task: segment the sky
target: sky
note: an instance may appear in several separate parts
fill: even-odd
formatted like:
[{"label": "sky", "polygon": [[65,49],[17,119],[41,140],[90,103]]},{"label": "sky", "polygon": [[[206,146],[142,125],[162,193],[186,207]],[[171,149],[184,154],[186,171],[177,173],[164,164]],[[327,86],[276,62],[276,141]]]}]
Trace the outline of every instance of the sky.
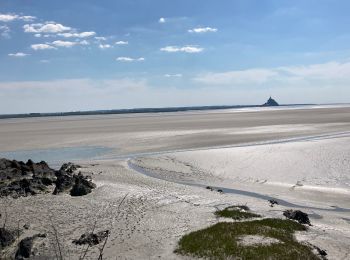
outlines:
[{"label": "sky", "polygon": [[0,114],[154,107],[263,104],[270,95],[282,104],[299,103],[348,103],[350,96],[350,15],[350,0],[223,0],[217,1],[199,0],[62,0],[58,1],[36,0],[0,0]]}]

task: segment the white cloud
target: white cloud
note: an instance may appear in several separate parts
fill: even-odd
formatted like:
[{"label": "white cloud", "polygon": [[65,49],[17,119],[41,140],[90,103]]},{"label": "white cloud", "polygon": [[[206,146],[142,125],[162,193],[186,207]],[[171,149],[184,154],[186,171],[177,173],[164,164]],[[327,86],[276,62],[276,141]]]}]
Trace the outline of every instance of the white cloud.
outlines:
[{"label": "white cloud", "polygon": [[159,23],[165,23],[166,21],[164,17],[162,17],[159,19]]},{"label": "white cloud", "polygon": [[32,44],[31,47],[32,49],[37,50],[43,50],[52,49],[56,49],[56,48],[48,44]]},{"label": "white cloud", "polygon": [[214,72],[197,75],[193,80],[197,82],[212,85],[224,85],[239,86],[248,85],[255,86],[263,84],[271,86],[274,85],[279,86],[286,86],[286,85],[298,87],[303,86],[308,86],[312,85],[322,87],[320,86],[350,85],[350,62],[327,62],[329,63],[316,64],[301,66],[287,66],[264,69],[265,68],[256,68],[244,70],[239,70],[223,72]]},{"label": "white cloud", "polygon": [[85,38],[90,37],[96,35],[96,33],[92,31],[87,31],[89,32],[73,33],[70,32],[66,33],[59,33],[58,36],[61,36],[67,38],[73,38],[71,37],[78,38]]},{"label": "white cloud", "polygon": [[221,85],[226,84],[230,85],[231,84],[256,84],[263,83],[269,80],[273,77],[279,74],[273,70],[265,69],[249,69],[247,70],[242,70],[225,72],[217,73],[209,73],[202,75],[197,76],[194,80],[202,83],[209,84]]},{"label": "white cloud", "polygon": [[10,38],[10,31],[11,31],[9,27],[6,25],[1,25],[0,28],[0,35],[5,38],[8,39]]},{"label": "white cloud", "polygon": [[38,34],[34,34],[35,37],[40,38],[41,36],[41,34],[39,32]]},{"label": "white cloud", "polygon": [[20,16],[20,18],[18,19],[25,21],[26,22],[30,22],[35,20],[37,18],[34,16]]},{"label": "white cloud", "polygon": [[44,24],[40,23],[34,24],[26,24],[23,26],[24,32],[29,33],[59,33],[67,31],[69,31],[73,28],[65,26],[64,26],[61,24],[52,22],[48,22]]},{"label": "white cloud", "polygon": [[79,42],[81,45],[89,45],[90,44],[87,40],[83,40]]},{"label": "white cloud", "polygon": [[80,43],[77,42],[65,41],[58,40],[53,42],[52,43],[52,44],[58,47],[71,47],[76,45]]},{"label": "white cloud", "polygon": [[172,77],[179,78],[183,76],[182,74],[165,74],[164,77],[171,78]]},{"label": "white cloud", "polygon": [[98,36],[94,37],[96,40],[101,41],[106,41],[107,40],[106,37]]},{"label": "white cloud", "polygon": [[205,27],[197,27],[199,28],[195,28],[188,30],[188,32],[193,33],[202,33],[213,32],[217,32],[218,30],[217,28]]},{"label": "white cloud", "polygon": [[99,44],[99,48],[102,49],[108,49],[113,47],[109,44]]},{"label": "white cloud", "polygon": [[18,15],[12,14],[0,14],[0,21],[3,22],[10,22],[18,19]]},{"label": "white cloud", "polygon": [[117,45],[128,45],[128,41],[118,41],[114,43]]},{"label": "white cloud", "polygon": [[283,103],[325,103],[348,102],[350,94],[350,62],[329,62],[327,63],[304,66],[291,66],[268,68],[256,68],[216,73],[208,73],[216,78],[206,78],[210,81],[203,80],[203,76],[209,74],[197,75],[197,82],[188,81],[188,88],[165,87],[150,86],[145,79],[132,79],[131,78],[104,80],[80,79],[42,81],[27,81],[0,82],[0,94],[3,98],[0,103],[0,112],[7,113],[49,112],[81,110],[110,109],[138,107],[192,106],[199,105],[262,104],[270,94]]},{"label": "white cloud", "polygon": [[181,47],[175,46],[167,46],[165,47],[160,49],[161,51],[168,52],[178,52],[195,53],[203,52],[204,48],[188,45],[186,46]]},{"label": "white cloud", "polygon": [[26,54],[21,52],[16,52],[18,53],[12,53],[8,54],[8,56],[13,57],[25,57],[29,55],[30,54]]},{"label": "white cloud", "polygon": [[20,20],[28,22],[32,21],[36,19],[36,17],[32,16],[22,16],[15,14],[1,14],[0,12],[0,21],[3,22],[11,22],[16,20]]},{"label": "white cloud", "polygon": [[119,57],[115,59],[118,61],[126,62],[141,61],[145,61],[145,58],[141,57],[139,58],[123,57]]}]

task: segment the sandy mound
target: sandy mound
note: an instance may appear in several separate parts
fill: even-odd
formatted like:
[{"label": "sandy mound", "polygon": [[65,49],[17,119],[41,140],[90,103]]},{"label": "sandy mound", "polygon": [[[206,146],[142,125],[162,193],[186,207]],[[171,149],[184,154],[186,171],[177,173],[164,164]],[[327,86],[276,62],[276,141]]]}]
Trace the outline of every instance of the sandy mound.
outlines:
[{"label": "sandy mound", "polygon": [[283,242],[277,239],[269,237],[256,235],[245,235],[239,237],[238,244],[242,246],[268,246],[272,244],[280,243],[284,243]]}]

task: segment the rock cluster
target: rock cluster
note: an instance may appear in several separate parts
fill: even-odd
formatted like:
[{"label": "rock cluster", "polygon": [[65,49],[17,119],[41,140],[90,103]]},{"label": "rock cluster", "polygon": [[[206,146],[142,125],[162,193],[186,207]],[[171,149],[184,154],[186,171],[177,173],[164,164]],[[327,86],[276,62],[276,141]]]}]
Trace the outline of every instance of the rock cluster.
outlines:
[{"label": "rock cluster", "polygon": [[46,236],[46,234],[38,234],[36,235],[22,239],[18,245],[18,248],[15,255],[15,260],[21,260],[26,259],[32,257],[33,253],[32,251],[33,247],[34,241],[36,238],[45,238]]},{"label": "rock cluster", "polygon": [[283,215],[289,219],[295,220],[299,222],[301,224],[306,224],[311,225],[308,215],[308,214],[303,212],[299,210],[287,210],[283,212]]},{"label": "rock cluster", "polygon": [[79,239],[73,240],[73,243],[77,245],[84,245],[88,244],[89,246],[93,246],[98,244],[102,242],[105,238],[107,238],[109,234],[109,230],[104,230],[106,231],[102,231],[95,233],[86,233],[82,235],[81,236]]},{"label": "rock cluster", "polygon": [[4,248],[10,245],[15,241],[15,237],[14,233],[10,231],[3,227],[1,228],[0,229],[0,251]]},{"label": "rock cluster", "polygon": [[48,166],[46,162],[42,161],[38,163],[34,163],[33,161],[29,160],[25,163],[21,161],[2,159],[0,159],[0,197],[10,196],[15,198],[19,197],[51,192],[54,185],[54,190],[53,194],[58,194],[63,192],[67,192],[74,196],[81,196],[89,193],[96,187],[88,177],[86,177],[80,173],[75,173],[80,166],[71,163],[63,164],[60,170],[56,171]]}]

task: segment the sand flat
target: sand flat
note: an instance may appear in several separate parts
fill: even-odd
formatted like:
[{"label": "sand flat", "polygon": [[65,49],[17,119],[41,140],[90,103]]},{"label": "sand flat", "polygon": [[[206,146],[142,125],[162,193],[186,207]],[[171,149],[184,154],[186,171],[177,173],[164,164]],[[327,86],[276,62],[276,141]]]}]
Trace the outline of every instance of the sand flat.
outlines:
[{"label": "sand flat", "polygon": [[[60,239],[66,253],[74,258],[80,254],[82,249],[72,244],[72,240],[89,231],[97,220],[97,230],[111,229],[111,236],[105,251],[105,259],[187,259],[173,253],[179,238],[186,233],[217,223],[217,219],[213,213],[217,208],[238,204],[246,204],[254,211],[266,217],[282,217],[283,209],[298,208],[309,214],[313,225],[307,233],[298,234],[298,239],[314,244],[327,251],[329,259],[345,259],[349,256],[350,226],[347,220],[350,213],[349,186],[350,108],[346,107],[251,111],[217,111],[135,115],[121,115],[0,120],[0,151],[30,150],[69,147],[100,146],[114,149],[111,153],[97,160],[79,160],[84,172],[92,172],[97,188],[89,195],[73,199],[68,195],[52,196],[42,195],[12,200],[0,200],[0,210],[8,209],[8,213],[13,221],[9,224],[16,228],[18,221],[31,224],[30,232],[45,232],[52,238],[50,219],[58,226]],[[205,185],[239,189],[245,192],[240,194],[222,193],[205,189]],[[150,177],[130,167],[130,163],[134,163],[144,169],[151,171],[154,177]],[[269,196],[288,203],[271,208],[267,200]],[[90,250],[88,259],[96,259],[98,252],[97,248]],[[42,251],[47,254],[52,253],[52,246],[48,241]],[[202,186],[178,184],[179,180],[202,184]],[[125,195],[127,199],[119,210],[118,205]],[[262,196],[249,196],[251,192]]]}]

